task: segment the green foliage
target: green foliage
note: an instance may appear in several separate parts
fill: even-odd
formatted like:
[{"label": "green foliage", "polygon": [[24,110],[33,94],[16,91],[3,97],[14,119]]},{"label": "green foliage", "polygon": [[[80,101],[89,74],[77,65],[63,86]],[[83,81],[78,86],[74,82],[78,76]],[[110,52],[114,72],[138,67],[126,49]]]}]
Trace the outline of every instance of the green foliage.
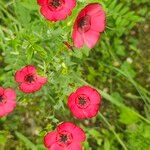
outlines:
[{"label": "green foliage", "polygon": [[[58,123],[69,120],[75,122],[85,130],[87,134],[87,141],[83,144],[84,150],[118,150],[122,149],[141,150],[146,150],[150,149],[149,145],[150,137],[149,129],[150,109],[150,93],[147,89],[147,74],[148,70],[146,57],[143,53],[144,50],[147,56],[147,49],[141,49],[139,36],[140,32],[137,30],[141,30],[140,23],[144,24],[149,16],[148,7],[149,0],[112,0],[78,0],[78,5],[73,11],[71,16],[65,20],[60,22],[54,23],[49,22],[44,19],[39,12],[39,8],[35,1],[31,0],[8,0],[10,1],[1,0],[0,3],[0,68],[0,84],[5,87],[13,87],[17,92],[17,97],[18,105],[14,113],[7,117],[0,120],[0,148],[3,150],[15,149],[20,150],[28,149],[43,150],[43,137],[47,131],[53,130]],[[84,6],[91,2],[100,2],[104,8],[107,16],[107,26],[98,43],[94,49],[89,50],[86,46],[79,50],[74,48],[73,51],[67,48],[64,42],[67,41],[72,45],[71,34],[73,23],[78,13]],[[89,84],[99,90],[103,98],[103,103],[101,109],[101,113],[97,117],[90,120],[80,121],[72,117],[66,105],[67,100],[67,96],[79,86],[85,84]],[[26,95],[19,91],[17,85],[14,81],[14,75],[17,70],[28,64],[32,64],[36,66],[39,74],[48,77],[48,82],[40,91],[30,95]]]},{"label": "green foliage", "polygon": [[130,148],[128,149],[133,150],[135,149],[140,150],[149,150],[150,148],[150,126],[148,125],[142,124],[138,125],[140,126],[134,125],[129,126],[126,132],[127,136],[127,144],[131,145],[130,146]]}]

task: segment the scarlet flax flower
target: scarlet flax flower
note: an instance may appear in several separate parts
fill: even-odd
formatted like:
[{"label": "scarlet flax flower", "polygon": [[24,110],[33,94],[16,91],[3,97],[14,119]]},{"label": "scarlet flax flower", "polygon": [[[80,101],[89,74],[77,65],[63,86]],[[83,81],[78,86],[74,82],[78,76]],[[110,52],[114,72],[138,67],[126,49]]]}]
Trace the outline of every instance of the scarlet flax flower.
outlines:
[{"label": "scarlet flax flower", "polygon": [[2,87],[0,87],[0,117],[6,116],[13,111],[16,106],[16,94],[14,90],[10,88],[5,89]]},{"label": "scarlet flax flower", "polygon": [[44,143],[47,149],[50,150],[82,150],[81,142],[85,141],[86,137],[84,131],[82,129],[70,122],[65,122],[57,126],[56,131],[48,132],[44,138]]},{"label": "scarlet flax flower", "polygon": [[72,92],[68,98],[68,106],[70,110],[73,114],[76,117],[80,119],[91,118],[97,115],[98,112],[100,107],[101,101],[101,96],[96,89],[94,89],[88,86],[83,86],[79,88],[73,93]]},{"label": "scarlet flax flower", "polygon": [[81,11],[78,15],[77,19],[75,21],[73,29],[72,37],[74,42],[74,46],[78,48],[82,47],[85,43],[89,48],[93,48],[97,42],[100,36],[100,33],[104,31],[105,27],[105,13],[101,5],[97,3],[92,3],[88,5],[83,9]]},{"label": "scarlet flax flower", "polygon": [[41,89],[42,86],[47,82],[47,78],[46,77],[42,77],[38,75],[35,67],[30,65],[28,66],[26,66],[16,72],[15,77],[16,82],[20,83],[19,84],[19,87],[22,92],[27,93],[32,93]]},{"label": "scarlet flax flower", "polygon": [[76,0],[37,0],[38,4],[42,7],[41,8],[40,10],[42,15],[48,20],[52,21],[56,21],[63,20],[67,18],[67,16],[71,15],[72,10],[76,5]]}]

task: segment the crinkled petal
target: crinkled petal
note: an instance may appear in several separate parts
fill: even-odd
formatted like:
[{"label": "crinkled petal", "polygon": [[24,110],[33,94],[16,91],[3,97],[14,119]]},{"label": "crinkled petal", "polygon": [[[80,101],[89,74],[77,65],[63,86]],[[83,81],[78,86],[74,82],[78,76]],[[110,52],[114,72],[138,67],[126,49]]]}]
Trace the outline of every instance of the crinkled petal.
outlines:
[{"label": "crinkled petal", "polygon": [[85,117],[85,116],[82,111],[83,110],[78,107],[77,106],[75,101],[76,101],[77,94],[76,93],[72,93],[69,97],[68,99],[68,103],[67,103],[70,110],[73,114],[74,116],[80,119],[86,118]]},{"label": "crinkled petal", "polygon": [[76,0],[70,0],[68,3],[66,0],[66,4],[65,2],[64,7],[70,10],[72,10],[76,5]]},{"label": "crinkled petal", "polygon": [[68,105],[70,108],[75,105],[76,105],[75,100],[78,95],[75,93],[74,93],[70,94],[70,96],[68,98]]},{"label": "crinkled petal", "polygon": [[59,11],[51,11],[47,5],[46,5],[42,7],[41,8],[41,12],[44,17],[48,20],[53,21],[63,20],[67,18],[68,15],[71,15],[71,10],[67,8],[64,7],[64,8]]},{"label": "crinkled petal", "polygon": [[65,20],[69,14],[70,15],[71,15],[71,11],[65,8],[62,9],[62,10],[54,12],[53,13],[54,20],[52,21]]},{"label": "crinkled petal", "polygon": [[21,83],[19,87],[21,91],[23,91],[25,93],[32,93],[41,89],[42,86],[43,85],[37,82],[29,84],[27,83]]},{"label": "crinkled petal", "polygon": [[53,12],[47,7],[49,6],[43,6],[43,8],[42,6],[40,10],[42,15],[48,20],[54,21]]},{"label": "crinkled petal", "polygon": [[42,6],[47,4],[47,0],[37,0],[37,3]]},{"label": "crinkled petal", "polygon": [[49,150],[67,150],[65,147],[65,149],[61,146],[56,143],[54,143],[50,148]]},{"label": "crinkled petal", "polygon": [[85,116],[85,118],[91,118],[96,116],[99,110],[100,106],[100,104],[95,104],[91,105],[85,109],[83,109],[83,113]]},{"label": "crinkled petal", "polygon": [[91,19],[91,29],[95,31],[102,32],[105,30],[105,25],[106,27],[105,20],[105,13],[103,13],[105,12],[101,13],[97,16],[92,16]]},{"label": "crinkled petal", "polygon": [[82,147],[80,143],[72,142],[74,143],[72,143],[68,146],[68,150],[82,150]]},{"label": "crinkled petal", "polygon": [[76,27],[75,29],[73,29],[72,37],[74,42],[74,46],[78,48],[81,48],[83,46],[84,42],[81,32],[80,34],[77,29]]},{"label": "crinkled petal", "polygon": [[9,100],[15,100],[16,98],[16,92],[12,89],[9,88],[5,90],[4,93],[5,97]]},{"label": "crinkled petal", "polygon": [[60,132],[65,130],[66,131],[70,132],[71,133],[74,129],[76,127],[73,123],[69,122],[64,122],[60,124],[57,126],[57,131]]},{"label": "crinkled petal", "polygon": [[47,82],[47,78],[46,77],[42,77],[38,75],[37,76],[37,82],[38,82],[43,85]]},{"label": "crinkled petal", "polygon": [[72,133],[73,137],[74,142],[75,141],[80,141],[78,142],[84,141],[86,137],[85,134],[83,130],[72,123],[70,122],[65,122],[61,124],[57,127],[57,131],[59,132],[63,131],[67,131],[71,133]]},{"label": "crinkled petal", "polygon": [[82,109],[78,107],[76,106],[78,105],[73,105],[75,106],[70,107],[69,106],[70,110],[75,117],[79,119],[84,119],[85,117],[85,116]]},{"label": "crinkled petal", "polygon": [[8,101],[4,104],[6,105],[3,105],[4,112],[7,113],[7,114],[12,112],[16,106],[16,101]]},{"label": "crinkled petal", "polygon": [[16,72],[15,75],[15,81],[18,82],[23,82],[26,74],[24,74],[20,71],[22,70],[20,70]]},{"label": "crinkled petal", "polygon": [[100,34],[99,33],[99,32],[91,30],[88,31],[83,34],[85,44],[90,48],[93,48],[95,46],[99,39]]},{"label": "crinkled petal", "polygon": [[96,3],[94,3],[87,5],[84,9],[84,10],[87,14],[91,16],[96,15],[101,12],[103,11],[102,6],[100,4]]},{"label": "crinkled petal", "polygon": [[44,145],[48,148],[50,148],[56,141],[57,132],[53,131],[54,132],[49,132],[49,133],[45,135],[44,140]]},{"label": "crinkled petal", "polygon": [[36,72],[36,68],[34,66],[30,65],[26,66],[25,69],[24,67],[22,71],[25,71],[26,72],[27,70],[28,74],[35,74]]}]

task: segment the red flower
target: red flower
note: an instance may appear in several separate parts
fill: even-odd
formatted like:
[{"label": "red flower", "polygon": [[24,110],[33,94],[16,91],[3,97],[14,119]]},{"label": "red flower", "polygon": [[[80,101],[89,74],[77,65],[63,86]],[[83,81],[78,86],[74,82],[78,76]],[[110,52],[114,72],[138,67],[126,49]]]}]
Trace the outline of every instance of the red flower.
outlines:
[{"label": "red flower", "polygon": [[83,86],[79,88],[75,92],[70,95],[68,99],[68,106],[71,111],[75,117],[80,118],[78,119],[91,118],[95,116],[96,116],[99,110],[101,102],[101,96],[98,92],[98,91],[88,86]]},{"label": "red flower", "polygon": [[44,138],[44,143],[48,150],[82,150],[81,143],[81,142],[85,141],[86,137],[84,131],[80,128],[73,124],[69,122],[65,122],[59,125],[58,124],[56,131],[49,132]]},{"label": "red flower", "polygon": [[37,74],[36,69],[34,66],[28,65],[30,66],[27,66],[16,72],[15,77],[16,82],[20,83],[19,84],[19,86],[20,90],[24,92],[25,93],[32,93],[41,89],[42,86],[47,82],[47,78],[46,77],[42,77]]},{"label": "red flower", "polygon": [[100,34],[100,32],[103,32],[105,28],[105,13],[100,4],[96,3],[93,3],[88,5],[83,9],[82,9],[77,18],[74,24],[72,37],[74,42],[75,47],[81,48],[85,43],[89,48],[93,48],[97,42],[99,38]]},{"label": "red flower", "polygon": [[13,111],[16,106],[16,94],[14,90],[9,88],[7,89],[2,88],[4,87],[0,87],[0,117],[6,116],[7,115]]},{"label": "red flower", "polygon": [[55,21],[62,20],[66,19],[68,15],[72,15],[71,14],[72,9],[76,6],[76,0],[37,0],[38,4],[41,6],[41,10],[40,10],[42,15],[47,19],[51,21]]}]

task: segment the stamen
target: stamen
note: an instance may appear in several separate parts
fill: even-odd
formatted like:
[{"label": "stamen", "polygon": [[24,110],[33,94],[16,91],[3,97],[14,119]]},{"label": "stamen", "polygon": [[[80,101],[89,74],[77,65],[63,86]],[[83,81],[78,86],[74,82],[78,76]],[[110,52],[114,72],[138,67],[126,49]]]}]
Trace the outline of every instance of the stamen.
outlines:
[{"label": "stamen", "polygon": [[81,29],[82,28],[87,24],[86,18],[84,16],[80,21],[78,25]]},{"label": "stamen", "polygon": [[52,11],[53,11],[61,9],[62,6],[64,2],[64,0],[50,0],[48,1],[49,7]]},{"label": "stamen", "polygon": [[1,94],[0,96],[0,102],[4,101],[3,100],[3,96]]},{"label": "stamen", "polygon": [[66,131],[62,131],[62,132],[58,134],[57,138],[57,142],[60,146],[65,147],[69,145],[72,141],[72,134]]},{"label": "stamen", "polygon": [[51,2],[53,6],[57,8],[58,7],[61,5],[59,0],[54,0]]},{"label": "stamen", "polygon": [[27,75],[25,79],[26,81],[27,82],[32,83],[34,80],[34,76],[32,75]]},{"label": "stamen", "polygon": [[90,104],[90,100],[89,97],[84,94],[79,95],[76,99],[76,104],[79,108],[83,109],[87,108]]},{"label": "stamen", "polygon": [[86,99],[83,97],[79,97],[79,104],[81,105],[85,105],[86,103]]},{"label": "stamen", "polygon": [[85,32],[89,30],[91,25],[91,17],[87,15],[83,17],[78,20],[78,28],[79,32]]},{"label": "stamen", "polygon": [[67,135],[61,134],[60,137],[60,142],[66,143],[64,142],[66,142],[68,138],[67,139]]}]

